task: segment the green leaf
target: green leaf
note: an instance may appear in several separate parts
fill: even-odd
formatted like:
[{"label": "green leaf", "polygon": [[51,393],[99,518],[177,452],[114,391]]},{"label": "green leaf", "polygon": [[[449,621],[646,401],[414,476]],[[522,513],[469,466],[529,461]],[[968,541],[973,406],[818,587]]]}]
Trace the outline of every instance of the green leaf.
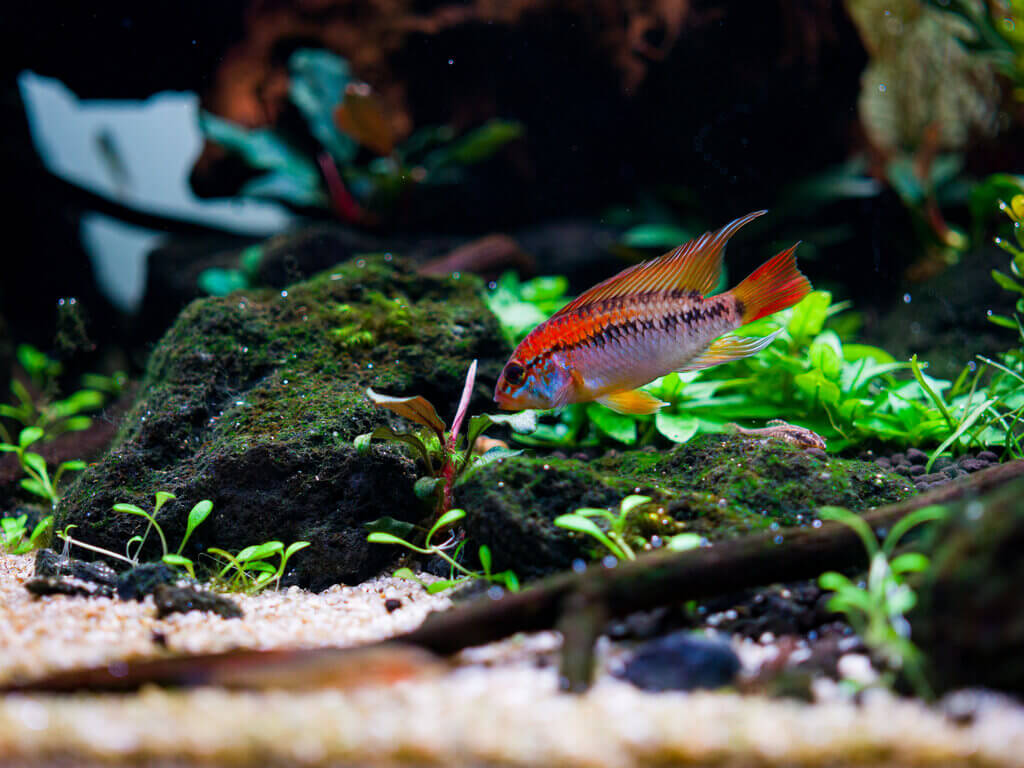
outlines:
[{"label": "green leaf", "polygon": [[826,378],[834,381],[838,379],[842,368],[842,359],[829,345],[821,343],[813,343],[807,353],[813,367],[819,370]]},{"label": "green leaf", "polygon": [[1009,276],[997,270],[992,270],[991,274],[996,283],[1005,289],[1021,293],[1024,293],[1024,285],[1022,285]]},{"label": "green leaf", "polygon": [[149,518],[150,514],[136,505],[125,503],[118,503],[113,505],[112,509],[117,512],[137,515]]},{"label": "green leaf", "polygon": [[422,500],[426,500],[434,497],[444,484],[443,478],[427,477],[419,477],[414,484],[414,493],[416,497]]},{"label": "green leaf", "polygon": [[434,430],[442,441],[446,427],[431,403],[421,396],[405,397],[394,397],[377,393],[371,388],[367,388],[367,394],[372,403],[376,406],[390,410],[411,421]]},{"label": "green leaf", "polygon": [[257,545],[253,545],[245,548],[238,553],[237,558],[239,562],[244,564],[253,561],[264,560],[276,553],[283,551],[284,547],[283,543],[279,541],[272,541]]},{"label": "green leaf", "polygon": [[596,427],[603,433],[612,438],[628,445],[635,444],[637,437],[636,422],[634,417],[616,412],[596,403],[589,403],[586,408],[587,415]]},{"label": "green leaf", "polygon": [[299,541],[293,543],[286,548],[284,555],[285,559],[288,559],[297,552],[310,546],[312,544],[307,541]]},{"label": "green leaf", "polygon": [[930,561],[928,557],[920,553],[911,553],[905,553],[894,558],[889,565],[892,572],[897,575],[913,572],[923,572],[929,567]]},{"label": "green leaf", "polygon": [[49,477],[46,468],[46,460],[37,453],[33,453],[26,451],[21,457],[25,464],[42,477]]},{"label": "green leaf", "polygon": [[33,478],[25,478],[20,481],[21,487],[33,494],[47,500],[52,500],[52,493],[40,482]]},{"label": "green leaf", "polygon": [[425,164],[429,168],[436,168],[452,164],[464,166],[480,162],[490,157],[505,145],[523,135],[524,129],[522,123],[498,119],[492,119],[455,142],[449,147],[437,150],[426,159]]},{"label": "green leaf", "polygon": [[650,503],[653,500],[648,496],[632,494],[628,496],[621,502],[620,507],[621,514],[625,515],[639,506]]},{"label": "green leaf", "polygon": [[163,556],[161,561],[169,565],[181,567],[189,567],[193,565],[193,561],[179,554],[170,553]]},{"label": "green leaf", "polygon": [[838,386],[833,382],[828,380],[820,370],[816,369],[794,377],[793,381],[797,388],[812,400],[819,401],[828,405],[838,405],[841,394]]},{"label": "green leaf", "polygon": [[410,547],[409,542],[392,534],[381,531],[371,532],[367,537],[367,541],[371,543],[388,544]]},{"label": "green leaf", "polygon": [[684,415],[667,412],[663,410],[658,412],[655,416],[655,426],[659,433],[671,441],[682,444],[687,442],[699,431],[699,422],[692,417]]},{"label": "green leaf", "polygon": [[485,415],[492,423],[502,425],[507,425],[515,432],[519,434],[530,434],[536,430],[538,423],[538,413],[534,410],[526,410],[515,413],[501,414],[487,414]]},{"label": "green leaf", "polygon": [[791,337],[797,341],[810,339],[820,333],[828,315],[828,310],[832,298],[830,292],[820,291],[814,291],[806,297],[793,308],[792,313],[787,329]]},{"label": "green leaf", "polygon": [[486,545],[480,545],[478,552],[478,558],[486,575],[490,574],[492,563],[492,558],[490,550]]},{"label": "green leaf", "polygon": [[339,163],[348,164],[353,160],[357,151],[356,143],[338,129],[334,118],[336,110],[343,102],[346,87],[351,81],[350,69],[346,61],[332,52],[322,49],[298,49],[289,58],[289,98],[306,120],[311,133],[319,142]]},{"label": "green leaf", "polygon": [[432,473],[434,470],[429,449],[424,441],[416,434],[405,432],[398,432],[387,426],[381,426],[376,428],[370,433],[356,437],[354,441],[355,447],[361,451],[367,450],[370,445],[370,441],[374,439],[400,443],[410,446],[423,461]]},{"label": "green leaf", "polygon": [[415,534],[416,526],[411,523],[385,516],[363,524],[363,527],[372,533],[386,533],[395,537],[404,540],[411,539]]},{"label": "green leaf", "polygon": [[59,471],[67,472],[68,471],[81,471],[86,469],[87,465],[85,461],[81,460],[70,460],[61,463],[58,468]]},{"label": "green leaf", "polygon": [[464,578],[459,578],[457,579],[448,579],[430,583],[426,588],[427,594],[436,594],[456,586],[467,580]]},{"label": "green leaf", "polygon": [[248,281],[239,270],[216,267],[210,267],[199,273],[197,280],[199,289],[205,294],[216,297],[222,297],[239,290],[243,290],[249,287]]},{"label": "green leaf", "polygon": [[459,509],[452,509],[442,515],[429,530],[426,539],[429,544],[435,533],[451,526],[466,516],[465,510]]},{"label": "green leaf", "polygon": [[556,526],[572,531],[593,537],[603,545],[617,558],[621,560],[626,559],[624,552],[591,520],[578,514],[569,513],[559,516],[553,521]]},{"label": "green leaf", "polygon": [[19,446],[22,448],[26,448],[33,443],[43,438],[45,432],[41,428],[33,426],[21,430],[19,437]]}]

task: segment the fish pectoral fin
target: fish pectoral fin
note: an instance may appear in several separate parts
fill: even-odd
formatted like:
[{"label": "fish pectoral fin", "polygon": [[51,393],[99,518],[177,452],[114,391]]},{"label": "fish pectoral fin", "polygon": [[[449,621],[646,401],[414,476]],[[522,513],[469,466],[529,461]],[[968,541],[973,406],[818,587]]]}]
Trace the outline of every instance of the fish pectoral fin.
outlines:
[{"label": "fish pectoral fin", "polygon": [[655,413],[668,404],[641,390],[632,390],[613,393],[597,398],[597,402],[619,413],[633,415],[647,415]]},{"label": "fish pectoral fin", "polygon": [[767,336],[761,337],[743,337],[732,335],[725,335],[716,340],[703,352],[693,359],[684,367],[678,370],[682,372],[698,370],[744,358],[753,355],[769,346],[781,332],[781,329]]}]

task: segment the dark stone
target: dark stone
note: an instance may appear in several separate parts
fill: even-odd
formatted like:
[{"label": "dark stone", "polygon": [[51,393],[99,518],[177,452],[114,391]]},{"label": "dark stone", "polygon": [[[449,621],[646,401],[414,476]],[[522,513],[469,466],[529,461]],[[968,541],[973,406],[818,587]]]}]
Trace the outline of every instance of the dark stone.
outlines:
[{"label": "dark stone", "polygon": [[[396,556],[393,548],[367,543],[363,523],[386,515],[417,523],[430,509],[417,504],[412,490],[418,469],[404,448],[378,442],[364,452],[354,448],[353,438],[386,423],[407,430],[409,423],[368,403],[366,386],[391,395],[425,395],[445,419],[452,418],[471,360],[480,359],[475,412],[490,406],[490,389],[509,353],[496,319],[481,301],[481,282],[471,276],[444,279],[419,276],[409,263],[384,255],[360,258],[282,291],[258,290],[199,300],[189,305],[153,351],[136,402],[109,454],[80,474],[66,492],[56,527],[77,523],[76,537],[118,552],[147,526],[139,517],[111,512],[112,505],[125,501],[151,510],[155,491],[169,491],[178,497],[160,511],[159,522],[170,543],[181,541],[191,506],[203,499],[213,500],[213,513],[193,534],[184,555],[193,559],[212,545],[234,552],[263,541],[311,542],[288,563],[299,586],[320,590],[338,582],[360,582],[380,572]],[[159,558],[159,542],[150,535],[142,560]],[[295,235],[296,248],[306,241]]]},{"label": "dark stone", "polygon": [[385,607],[388,613],[392,613],[397,610],[402,606],[402,600],[395,598],[389,598],[385,600]]},{"label": "dark stone", "polygon": [[949,478],[944,472],[934,472],[933,473],[921,475],[917,478],[917,482],[929,483],[930,484],[946,482]]},{"label": "dark stone", "polygon": [[922,476],[926,474],[926,470],[924,465],[918,464],[914,464],[909,469],[909,474],[914,477],[918,477]]},{"label": "dark stone", "polygon": [[24,586],[32,594],[38,596],[60,594],[72,596],[99,597],[112,597],[115,590],[109,585],[81,579],[68,575],[63,575],[58,577],[51,576],[35,577],[25,582]]},{"label": "dark stone", "polygon": [[958,465],[966,473],[973,473],[985,468],[990,465],[990,462],[976,458],[966,457],[959,460]]},{"label": "dark stone", "polygon": [[991,451],[986,450],[978,453],[976,459],[987,462],[991,464],[994,463],[998,463],[999,459],[998,455]]},{"label": "dark stone", "polygon": [[98,585],[108,587],[112,590],[116,586],[117,574],[110,566],[101,561],[89,563],[76,559],[71,558],[63,559],[60,554],[51,549],[40,549],[36,555],[34,576],[39,577],[59,578],[67,576],[83,581],[92,582]]},{"label": "dark stone", "polygon": [[954,463],[952,459],[948,457],[943,456],[936,459],[936,460],[933,464],[933,469],[936,473],[950,466]]},{"label": "dark stone", "polygon": [[644,644],[636,652],[619,675],[641,689],[652,691],[714,689],[729,685],[733,682],[740,668],[740,660],[727,642],[702,637],[686,632],[677,632]]},{"label": "dark stone", "polygon": [[906,454],[902,453],[896,453],[889,456],[890,460],[894,466],[906,463],[909,463]]},{"label": "dark stone", "polygon": [[161,562],[140,564],[122,573],[117,576],[116,588],[118,597],[124,600],[131,600],[142,601],[148,594],[153,594],[158,586],[174,583],[179,577],[171,567]]},{"label": "dark stone", "polygon": [[892,464],[891,460],[887,457],[881,457],[875,460],[875,462],[879,467],[888,471],[892,469]]},{"label": "dark stone", "polygon": [[154,591],[154,598],[158,619],[174,613],[184,613],[193,611],[212,612],[226,619],[241,618],[243,614],[242,609],[232,600],[226,597],[201,590],[189,585],[177,586],[166,584],[158,584]]},{"label": "dark stone", "polygon": [[906,451],[906,458],[911,464],[920,465],[926,464],[928,459],[928,455],[919,449],[915,448],[911,448]]},{"label": "dark stone", "polygon": [[1024,694],[1024,562],[1024,503],[1024,479],[1019,479],[985,496],[951,504],[948,520],[931,528],[920,549],[931,554],[931,567],[923,573],[917,586],[918,604],[910,618],[915,643],[927,654],[930,681],[939,693],[963,687],[985,687],[1017,695]]}]

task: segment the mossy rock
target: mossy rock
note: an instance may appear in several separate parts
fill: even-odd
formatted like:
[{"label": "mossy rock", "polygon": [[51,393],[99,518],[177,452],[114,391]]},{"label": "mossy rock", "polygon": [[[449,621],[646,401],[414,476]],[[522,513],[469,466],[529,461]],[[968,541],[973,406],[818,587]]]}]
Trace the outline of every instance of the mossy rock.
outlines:
[{"label": "mossy rock", "polygon": [[1021,589],[1024,578],[1024,480],[1018,480],[986,496],[962,502],[951,508],[947,521],[933,527],[920,548],[931,553],[932,563],[917,586],[919,603],[910,617],[914,640],[925,653],[933,686],[939,693],[960,687],[985,687],[1024,695],[1024,593]]},{"label": "mossy rock", "polygon": [[[476,278],[442,279],[418,276],[407,263],[386,255],[351,260],[284,291],[249,291],[195,301],[184,310],[153,352],[139,395],[109,454],[80,475],[61,503],[58,525],[77,524],[77,538],[120,552],[130,537],[143,532],[143,519],[111,512],[113,503],[130,502],[151,510],[155,491],[166,490],[178,496],[161,511],[160,522],[173,550],[181,537],[189,508],[204,497],[214,501],[213,514],[195,533],[186,552],[194,557],[211,545],[232,551],[269,540],[312,542],[295,557],[292,580],[315,589],[374,576],[393,554],[388,548],[366,544],[363,522],[385,515],[414,522],[425,514],[413,495],[414,464],[397,449],[379,445],[363,455],[352,447],[353,437],[389,420],[387,412],[372,408],[364,395],[367,385],[389,394],[425,395],[449,418],[456,406],[470,360],[480,359],[478,395],[481,403],[509,353],[496,320],[481,300],[482,286]],[[159,557],[155,537],[149,536],[148,556]]]},{"label": "mossy rock", "polygon": [[665,535],[689,530],[716,540],[779,526],[811,524],[817,506],[838,505],[860,510],[903,499],[915,491],[905,477],[881,472],[876,465],[860,461],[823,457],[819,452],[807,451],[775,439],[754,439],[738,435],[703,435],[667,452],[628,451],[588,462],[520,456],[474,470],[457,490],[457,503],[468,511],[467,526],[471,541],[491,546],[497,568],[512,568],[527,579],[569,567],[576,558],[589,559],[594,553],[594,543],[553,525],[554,518],[583,506],[615,508],[624,496],[635,493],[650,496],[654,504],[639,509],[638,519],[629,521],[634,533],[647,539],[662,527]]}]

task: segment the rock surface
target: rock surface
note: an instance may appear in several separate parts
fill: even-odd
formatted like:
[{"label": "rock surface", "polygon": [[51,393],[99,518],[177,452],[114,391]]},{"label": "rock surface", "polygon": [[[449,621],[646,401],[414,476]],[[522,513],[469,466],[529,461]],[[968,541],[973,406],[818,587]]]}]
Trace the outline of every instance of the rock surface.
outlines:
[{"label": "rock surface", "polygon": [[814,508],[823,505],[838,505],[860,510],[905,498],[915,490],[906,478],[887,473],[870,462],[823,457],[819,450],[803,450],[776,439],[751,439],[736,435],[703,435],[667,452],[626,451],[587,462],[569,459],[517,457],[484,467],[470,474],[455,494],[458,505],[468,510],[467,525],[470,539],[492,548],[495,569],[512,568],[522,577],[530,578],[569,567],[575,558],[588,558],[594,551],[594,543],[553,525],[554,518],[582,507],[615,508],[624,496],[635,493],[651,496],[655,503],[638,508],[627,528],[627,534],[648,540],[687,531],[718,539],[764,529],[812,523]]},{"label": "rock surface", "polygon": [[[388,548],[366,544],[362,523],[386,515],[414,522],[424,514],[413,496],[414,464],[395,448],[375,446],[367,456],[356,453],[351,440],[388,419],[370,406],[364,394],[367,385],[392,395],[425,395],[450,419],[471,359],[480,358],[480,382],[494,381],[507,353],[496,319],[482,303],[480,281],[469,277],[444,279],[420,277],[405,263],[387,256],[365,257],[344,264],[285,290],[241,292],[191,303],[153,351],[138,398],[109,454],[80,475],[69,489],[58,513],[58,527],[77,523],[76,537],[116,551],[146,527],[144,519],[111,512],[113,504],[126,501],[150,509],[155,491],[169,491],[178,497],[161,510],[159,521],[173,550],[183,534],[188,510],[201,499],[213,500],[213,514],[194,533],[184,554],[194,559],[210,545],[233,551],[270,540],[311,542],[311,546],[290,561],[288,581],[317,589],[340,582],[362,581],[376,573],[393,554]],[[142,560],[159,558],[157,543],[151,535]]]}]

